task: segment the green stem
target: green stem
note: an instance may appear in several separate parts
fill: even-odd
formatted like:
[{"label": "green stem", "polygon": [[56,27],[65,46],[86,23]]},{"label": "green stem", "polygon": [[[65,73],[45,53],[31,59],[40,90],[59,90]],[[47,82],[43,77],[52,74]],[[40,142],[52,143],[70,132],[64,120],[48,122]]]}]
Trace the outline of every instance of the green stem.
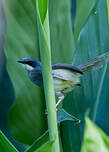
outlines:
[{"label": "green stem", "polygon": [[109,28],[109,0],[107,0],[107,16],[108,26],[108,30]]},{"label": "green stem", "polygon": [[46,102],[47,109],[48,115],[48,122],[49,130],[50,140],[53,141],[54,139],[53,150],[51,151],[56,152],[60,152],[59,139],[58,133],[57,120],[56,109],[55,100],[55,96],[53,84],[52,72],[51,63],[51,54],[50,41],[49,24],[48,13],[48,9],[47,12],[46,17],[44,23],[45,24],[42,24],[41,19],[39,14],[38,5],[38,1],[36,0],[37,16],[38,29],[39,35],[40,53],[41,54],[42,68],[43,77],[44,87]]},{"label": "green stem", "polygon": [[94,123],[96,119],[96,115],[99,103],[101,93],[103,85],[104,80],[107,67],[107,64],[106,64],[103,70],[103,72],[100,83],[98,90],[97,96],[94,107],[92,120],[93,120]]}]

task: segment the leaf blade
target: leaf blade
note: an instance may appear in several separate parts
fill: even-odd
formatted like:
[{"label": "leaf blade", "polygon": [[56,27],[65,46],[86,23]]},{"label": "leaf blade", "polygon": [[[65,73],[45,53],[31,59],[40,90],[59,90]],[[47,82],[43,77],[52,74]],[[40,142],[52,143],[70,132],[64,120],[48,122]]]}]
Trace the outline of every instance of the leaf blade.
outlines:
[{"label": "leaf blade", "polygon": [[[38,35],[37,31],[36,12],[35,5],[34,1],[27,1],[25,4],[25,1],[9,0],[8,2],[4,0],[4,6],[7,22],[7,34],[5,46],[5,51],[7,59],[7,65],[9,74],[13,84],[14,90],[16,97],[15,102],[16,102],[12,107],[9,114],[9,120],[8,120],[11,131],[15,139],[19,141],[29,145],[31,144],[46,131],[47,127],[47,119],[45,113],[45,100],[43,92],[43,89],[41,89],[36,86],[30,81],[26,72],[16,61],[16,60],[21,59],[25,57],[36,57],[38,60],[40,57],[37,35]],[[37,128],[37,130],[35,129],[33,128]],[[30,132],[27,131],[30,130]]]},{"label": "leaf blade", "polygon": [[52,151],[54,141],[49,141],[43,145],[38,149],[33,152],[51,152],[51,149]]},{"label": "leaf blade", "polygon": [[41,20],[42,24],[43,24],[46,17],[48,5],[48,0],[38,0],[38,7]]},{"label": "leaf blade", "polygon": [[86,122],[85,131],[84,140],[81,150],[81,152],[91,151],[95,151],[96,149],[96,152],[103,152],[101,151],[105,152],[108,152],[109,150],[109,139],[106,135],[101,129],[91,122],[89,118],[86,118]]},{"label": "leaf blade", "polygon": [[6,152],[13,152],[11,151],[15,152],[19,152],[18,151],[10,142],[2,132],[0,130],[0,151],[3,152],[1,151]]}]

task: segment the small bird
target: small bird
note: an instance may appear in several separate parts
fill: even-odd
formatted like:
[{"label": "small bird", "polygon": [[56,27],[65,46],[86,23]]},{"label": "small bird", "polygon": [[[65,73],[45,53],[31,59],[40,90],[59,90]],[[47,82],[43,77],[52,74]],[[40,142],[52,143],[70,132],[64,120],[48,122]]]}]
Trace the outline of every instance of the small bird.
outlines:
[{"label": "small bird", "polygon": [[[80,77],[86,72],[91,70],[92,69],[98,68],[102,65],[108,62],[109,62],[109,52],[107,52],[93,59],[88,61],[88,62],[84,64],[80,64],[79,66],[74,66],[69,64],[59,63],[52,64],[52,73],[54,86],[54,90],[58,98],[58,102],[56,103],[56,107],[58,106],[60,102],[64,99],[65,94],[71,91],[76,86],[80,86]],[[43,88],[43,81],[42,70],[42,66],[41,62],[33,58],[28,57],[21,60],[17,60],[17,62],[21,63],[26,69],[28,72],[29,77],[34,84],[38,86]]]}]

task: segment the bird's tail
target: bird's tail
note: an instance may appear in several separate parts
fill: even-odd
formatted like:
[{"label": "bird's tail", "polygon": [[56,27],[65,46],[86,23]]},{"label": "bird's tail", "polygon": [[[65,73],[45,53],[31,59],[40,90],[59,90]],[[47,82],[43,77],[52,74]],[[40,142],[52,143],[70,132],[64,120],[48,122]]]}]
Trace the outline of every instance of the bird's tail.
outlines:
[{"label": "bird's tail", "polygon": [[99,56],[97,56],[97,57],[93,59],[88,61],[88,62],[84,64],[81,64],[77,67],[80,68],[82,72],[86,72],[91,70],[94,69],[101,67],[102,65],[109,62],[109,52],[103,54]]}]

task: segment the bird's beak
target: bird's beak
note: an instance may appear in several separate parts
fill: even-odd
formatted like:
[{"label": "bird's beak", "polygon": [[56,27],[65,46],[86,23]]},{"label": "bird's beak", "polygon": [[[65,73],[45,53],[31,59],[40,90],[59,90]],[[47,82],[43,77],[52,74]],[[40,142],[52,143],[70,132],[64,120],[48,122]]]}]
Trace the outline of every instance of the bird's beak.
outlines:
[{"label": "bird's beak", "polygon": [[25,64],[25,61],[23,60],[17,60],[18,64],[19,63]]}]

